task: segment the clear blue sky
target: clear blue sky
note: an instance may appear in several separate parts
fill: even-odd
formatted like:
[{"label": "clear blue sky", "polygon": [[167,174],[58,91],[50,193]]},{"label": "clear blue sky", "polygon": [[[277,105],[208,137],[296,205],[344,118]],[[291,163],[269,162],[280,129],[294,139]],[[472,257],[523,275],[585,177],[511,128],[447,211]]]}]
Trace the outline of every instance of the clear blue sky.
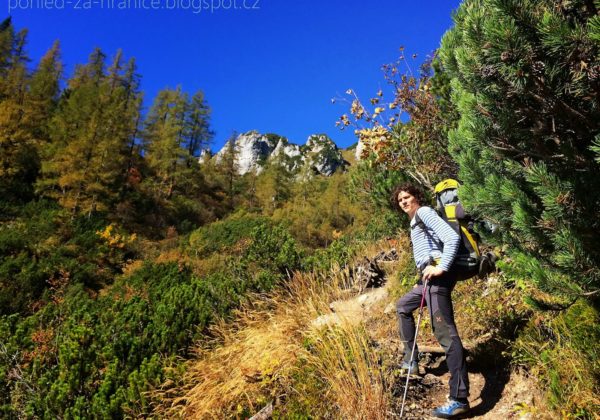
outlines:
[{"label": "clear blue sky", "polygon": [[326,133],[341,147],[347,147],[356,141],[352,130],[343,133],[334,126],[338,117],[347,111],[347,105],[331,103],[331,99],[352,88],[366,100],[385,84],[380,67],[399,58],[399,46],[404,45],[408,54],[416,53],[422,58],[438,47],[442,35],[452,24],[451,15],[461,2],[457,0],[413,1],[389,0],[358,1],[324,0],[0,0],[4,6],[4,16],[11,14],[16,29],[29,28],[28,50],[33,66],[56,39],[60,40],[66,74],[70,76],[76,64],[85,62],[93,47],[99,47],[110,57],[120,47],[126,57],[136,57],[147,109],[160,88],[180,86],[191,94],[202,89],[213,111],[212,127],[216,133],[213,150],[219,149],[232,131],[243,132],[254,129],[264,133],[272,132],[287,136],[292,142],[303,144],[311,133]]}]

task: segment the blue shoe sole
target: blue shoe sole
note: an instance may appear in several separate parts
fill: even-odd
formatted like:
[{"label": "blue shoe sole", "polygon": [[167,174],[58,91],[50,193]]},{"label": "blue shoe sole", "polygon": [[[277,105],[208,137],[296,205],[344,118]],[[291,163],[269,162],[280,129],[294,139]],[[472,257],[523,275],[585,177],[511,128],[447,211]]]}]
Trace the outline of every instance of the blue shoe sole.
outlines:
[{"label": "blue shoe sole", "polygon": [[431,414],[432,416],[437,418],[454,419],[458,419],[462,416],[466,414],[470,411],[470,408],[466,408],[462,409],[455,410],[455,412],[451,414],[441,413],[437,412],[434,410]]}]

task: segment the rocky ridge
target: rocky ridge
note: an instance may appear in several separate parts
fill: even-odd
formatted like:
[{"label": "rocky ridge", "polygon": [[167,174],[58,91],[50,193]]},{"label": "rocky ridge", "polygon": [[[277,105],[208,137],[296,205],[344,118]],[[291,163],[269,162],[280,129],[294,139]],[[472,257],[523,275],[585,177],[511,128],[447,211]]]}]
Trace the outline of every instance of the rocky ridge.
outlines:
[{"label": "rocky ridge", "polygon": [[[295,172],[306,166],[314,173],[329,176],[348,165],[342,156],[341,151],[329,137],[323,134],[309,136],[305,145],[299,145],[291,143],[284,137],[273,134],[262,134],[256,131],[250,131],[236,137],[234,141],[234,149],[237,172],[241,175],[251,172],[260,173],[267,162],[275,162],[286,165],[290,171]],[[231,139],[212,157],[217,163],[223,160],[227,153],[231,153]],[[201,164],[206,158],[207,151],[203,151],[200,160]]]}]

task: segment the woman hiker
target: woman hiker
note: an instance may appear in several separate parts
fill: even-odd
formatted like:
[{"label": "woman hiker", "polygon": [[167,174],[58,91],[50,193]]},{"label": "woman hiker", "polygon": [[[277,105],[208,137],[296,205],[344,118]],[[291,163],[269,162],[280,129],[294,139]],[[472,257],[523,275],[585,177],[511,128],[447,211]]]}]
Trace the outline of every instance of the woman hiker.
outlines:
[{"label": "woman hiker", "polygon": [[[404,355],[402,368],[410,374],[418,374],[418,364],[417,359],[410,363],[411,353],[415,337],[415,323],[412,312],[420,306],[424,279],[428,281],[425,293],[426,304],[429,310],[434,335],[445,351],[448,368],[451,376],[449,382],[450,392],[447,404],[437,408],[432,412],[433,416],[441,418],[451,418],[468,411],[470,407],[467,398],[469,394],[469,385],[464,350],[455,323],[451,295],[457,280],[456,274],[451,267],[459,247],[460,239],[457,233],[430,207],[425,206],[425,195],[421,189],[409,183],[396,186],[392,194],[391,201],[394,208],[407,214],[410,220],[412,244],[414,259],[420,274],[419,282],[406,294],[397,303],[401,339],[404,345]],[[414,355],[418,354],[416,347]]]}]

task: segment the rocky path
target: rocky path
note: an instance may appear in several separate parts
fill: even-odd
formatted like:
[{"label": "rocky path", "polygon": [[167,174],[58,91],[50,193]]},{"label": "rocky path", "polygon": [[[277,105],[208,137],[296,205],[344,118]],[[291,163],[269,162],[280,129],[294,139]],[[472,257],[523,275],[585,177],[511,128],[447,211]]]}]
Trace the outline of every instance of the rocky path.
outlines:
[{"label": "rocky path", "polygon": [[[541,402],[541,393],[535,380],[511,367],[509,358],[502,354],[502,346],[488,333],[465,342],[471,394],[469,400],[472,410],[461,418],[482,419],[551,419],[547,415],[537,412],[535,408]],[[374,342],[392,361],[392,369],[397,372],[400,365],[400,344],[396,325],[395,302],[382,265],[398,259],[395,249],[390,252],[382,252],[359,267],[357,281],[360,286],[351,297],[333,302],[329,305],[332,312],[315,320],[314,325],[318,327],[328,324],[349,323],[353,324],[364,323]],[[407,419],[430,419],[432,410],[446,402],[448,390],[449,374],[442,349],[435,341],[431,332],[426,330],[420,334],[418,342],[421,352],[419,378],[410,381],[407,401],[403,417]],[[390,390],[392,405],[391,418],[399,418],[406,377],[396,377],[394,388]]]},{"label": "rocky path", "polygon": [[[535,386],[530,379],[516,372],[510,372],[507,367],[487,367],[481,370],[472,360],[469,364],[469,377],[471,392],[469,400],[472,410],[461,418],[494,420],[499,419],[527,419],[542,418],[527,410],[534,404]],[[404,412],[404,419],[431,419],[430,413],[433,409],[445,403],[448,390],[449,373],[445,365],[444,356],[434,357],[420,366],[422,374],[421,378],[410,381],[406,406]],[[394,392],[395,412],[400,413],[400,407],[404,390],[404,380]]]},{"label": "rocky path", "polygon": [[[484,341],[477,343],[466,343],[471,395],[469,399],[472,410],[461,418],[494,420],[499,419],[542,419],[547,418],[534,411],[535,401],[539,394],[536,383],[525,375],[511,369],[510,365],[497,354],[491,354]],[[410,381],[408,396],[403,418],[408,419],[431,419],[430,413],[434,408],[444,404],[447,398],[449,375],[441,347],[434,342],[432,337],[421,337],[419,344],[422,349],[430,349],[428,353],[423,353],[420,362],[420,377]],[[347,300],[336,301],[331,304],[332,314],[324,316],[314,321],[318,325],[345,322],[357,323],[364,322],[373,330],[378,327],[372,324],[395,323],[389,318],[395,316],[394,305],[390,301],[389,294],[385,287],[374,288]],[[391,330],[388,337],[373,337],[393,359],[400,355],[399,340]],[[396,388],[391,390],[393,405],[392,419],[399,417],[405,382],[403,378],[396,381]]]}]

